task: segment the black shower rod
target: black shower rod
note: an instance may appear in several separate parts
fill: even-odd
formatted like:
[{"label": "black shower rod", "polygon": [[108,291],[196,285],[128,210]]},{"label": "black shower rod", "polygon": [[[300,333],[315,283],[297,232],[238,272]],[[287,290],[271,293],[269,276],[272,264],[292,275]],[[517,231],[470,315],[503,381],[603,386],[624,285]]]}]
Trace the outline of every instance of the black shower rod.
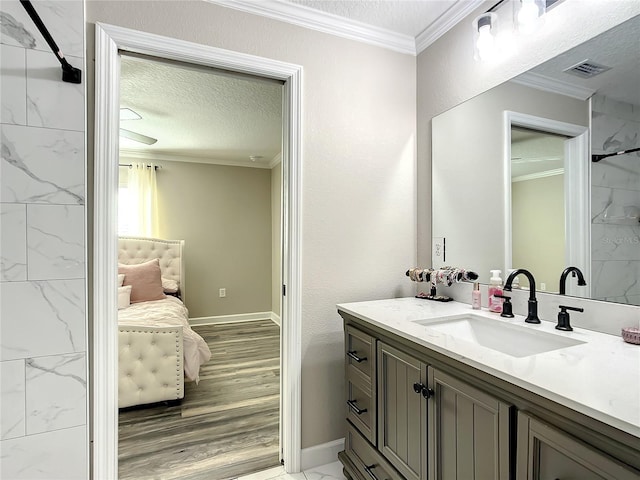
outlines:
[{"label": "black shower rod", "polygon": [[596,163],[606,158],[614,156],[626,154],[640,151],[640,146],[639,148],[635,148],[624,150],[617,152],[605,154],[592,155],[592,162]]},{"label": "black shower rod", "polygon": [[62,70],[62,80],[69,83],[80,84],[81,82],[81,70],[70,65],[53,39],[51,35],[33,6],[30,0],[20,0],[20,2],[27,12],[38,29],[61,64]]}]

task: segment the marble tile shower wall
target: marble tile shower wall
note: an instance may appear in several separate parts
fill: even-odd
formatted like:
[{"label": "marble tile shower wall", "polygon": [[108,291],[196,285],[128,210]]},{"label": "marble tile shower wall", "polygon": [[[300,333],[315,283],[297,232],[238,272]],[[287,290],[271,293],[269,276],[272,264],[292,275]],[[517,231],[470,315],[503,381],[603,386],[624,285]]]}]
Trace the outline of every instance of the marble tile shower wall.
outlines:
[{"label": "marble tile shower wall", "polygon": [[84,8],[82,0],[33,1],[34,6],[70,63],[83,70],[83,85],[62,82],[59,63],[18,0],[3,0],[0,4],[1,26],[1,89],[0,240],[0,369],[1,398],[0,423],[1,479],[83,479],[88,477],[86,288],[85,245],[85,128]]},{"label": "marble tile shower wall", "polygon": [[[606,159],[592,165],[592,256],[593,298],[636,305],[640,305],[640,284],[637,280],[640,272],[640,224],[636,216],[640,213],[640,154],[632,153]],[[603,96],[594,96],[592,102],[592,153],[608,153],[640,147],[640,106],[616,101]]]}]

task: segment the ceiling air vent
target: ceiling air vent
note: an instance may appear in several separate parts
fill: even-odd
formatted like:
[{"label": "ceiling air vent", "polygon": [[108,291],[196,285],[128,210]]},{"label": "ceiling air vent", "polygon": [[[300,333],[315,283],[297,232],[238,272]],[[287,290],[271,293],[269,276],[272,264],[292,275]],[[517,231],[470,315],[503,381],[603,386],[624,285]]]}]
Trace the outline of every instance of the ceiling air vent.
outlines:
[{"label": "ceiling air vent", "polygon": [[577,64],[564,70],[564,72],[575,75],[582,78],[591,78],[604,72],[612,68],[597,63],[590,60],[585,60]]}]

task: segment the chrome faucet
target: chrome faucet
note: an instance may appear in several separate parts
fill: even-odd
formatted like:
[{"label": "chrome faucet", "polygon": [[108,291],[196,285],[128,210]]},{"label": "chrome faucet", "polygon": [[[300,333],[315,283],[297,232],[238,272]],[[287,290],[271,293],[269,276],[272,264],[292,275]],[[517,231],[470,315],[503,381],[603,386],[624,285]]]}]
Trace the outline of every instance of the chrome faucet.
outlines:
[{"label": "chrome faucet", "polygon": [[585,286],[587,285],[585,280],[583,274],[579,268],[571,266],[565,269],[562,273],[560,278],[559,287],[559,295],[566,295],[566,279],[570,272],[573,277],[578,277],[578,286]]},{"label": "chrome faucet", "polygon": [[535,280],[532,274],[527,269],[517,269],[508,276],[503,289],[507,291],[512,291],[512,282],[518,275],[523,274],[526,276],[529,282],[530,290],[530,294],[528,302],[528,314],[524,322],[538,324],[541,322],[537,314],[537,300],[535,294]]}]

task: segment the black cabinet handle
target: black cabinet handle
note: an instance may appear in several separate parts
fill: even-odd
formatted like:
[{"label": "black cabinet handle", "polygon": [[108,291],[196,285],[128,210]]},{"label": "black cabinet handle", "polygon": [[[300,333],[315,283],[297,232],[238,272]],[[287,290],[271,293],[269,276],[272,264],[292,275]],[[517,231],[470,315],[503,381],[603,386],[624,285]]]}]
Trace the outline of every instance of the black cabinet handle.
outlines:
[{"label": "black cabinet handle", "polygon": [[413,386],[414,392],[419,394],[421,393],[423,397],[427,399],[433,396],[434,395],[434,391],[421,383],[414,383]]},{"label": "black cabinet handle", "polygon": [[358,363],[360,363],[367,360],[367,358],[365,357],[359,357],[356,355],[356,351],[349,351],[348,350],[347,355]]},{"label": "black cabinet handle", "polygon": [[347,400],[347,403],[351,410],[358,415],[360,415],[363,413],[367,412],[367,409],[361,409],[357,406],[356,401],[351,400]]},{"label": "black cabinet handle", "polygon": [[370,476],[372,480],[378,480],[372,470],[377,466],[374,464],[371,465],[367,466],[364,467],[365,472]]}]

